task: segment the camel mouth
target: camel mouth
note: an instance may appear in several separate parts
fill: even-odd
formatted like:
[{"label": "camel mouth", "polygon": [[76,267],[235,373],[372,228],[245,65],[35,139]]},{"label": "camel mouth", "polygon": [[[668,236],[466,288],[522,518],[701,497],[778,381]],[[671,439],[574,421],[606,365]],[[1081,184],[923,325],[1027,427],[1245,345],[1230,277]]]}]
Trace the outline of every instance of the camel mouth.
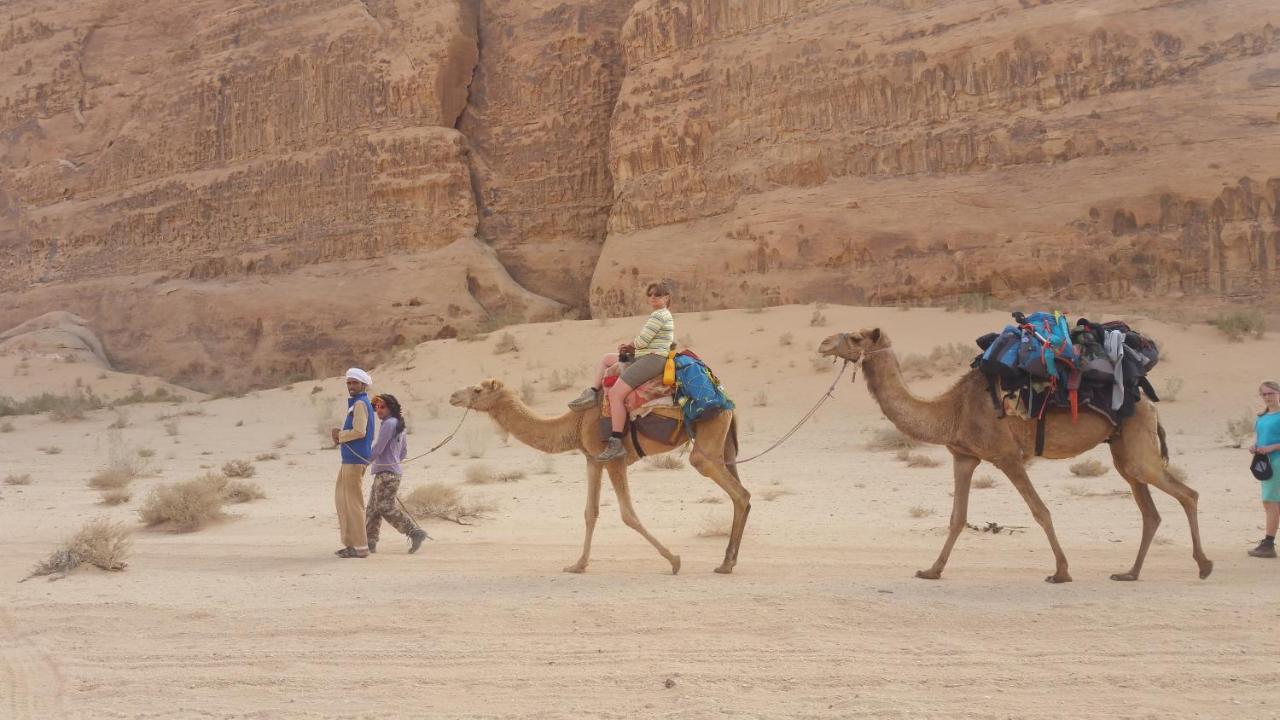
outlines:
[{"label": "camel mouth", "polygon": [[462,408],[470,408],[471,406],[468,400],[469,388],[465,388],[457,391],[450,396],[449,403],[452,406]]}]

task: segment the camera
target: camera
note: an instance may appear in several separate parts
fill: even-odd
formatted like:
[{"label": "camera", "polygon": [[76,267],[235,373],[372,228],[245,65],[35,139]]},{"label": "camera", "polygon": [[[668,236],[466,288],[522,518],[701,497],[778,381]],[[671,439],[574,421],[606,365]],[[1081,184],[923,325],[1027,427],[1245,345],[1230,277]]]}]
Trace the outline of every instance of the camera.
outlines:
[{"label": "camera", "polygon": [[634,350],[630,349],[625,349],[619,352],[619,362],[628,363],[634,361]]}]

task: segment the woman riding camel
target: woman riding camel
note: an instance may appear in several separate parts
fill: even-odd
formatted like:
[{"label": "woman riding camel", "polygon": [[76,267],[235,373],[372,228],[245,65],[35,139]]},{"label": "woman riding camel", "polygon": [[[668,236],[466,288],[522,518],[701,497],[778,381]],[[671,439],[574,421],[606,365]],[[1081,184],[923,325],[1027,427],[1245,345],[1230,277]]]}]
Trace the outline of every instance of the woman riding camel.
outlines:
[{"label": "woman riding camel", "polygon": [[[630,343],[620,346],[618,352],[604,355],[596,369],[593,385],[568,404],[571,409],[578,410],[589,408],[597,404],[606,372],[621,360],[626,363],[617,382],[607,391],[611,418],[611,436],[604,450],[596,459],[601,462],[607,462],[625,455],[626,451],[622,443],[623,429],[626,420],[625,399],[636,387],[662,374],[669,351],[674,342],[674,320],[669,309],[671,297],[670,289],[665,283],[655,282],[646,287],[646,295],[652,311],[641,332]],[[633,356],[632,360],[626,361],[627,356]]]}]

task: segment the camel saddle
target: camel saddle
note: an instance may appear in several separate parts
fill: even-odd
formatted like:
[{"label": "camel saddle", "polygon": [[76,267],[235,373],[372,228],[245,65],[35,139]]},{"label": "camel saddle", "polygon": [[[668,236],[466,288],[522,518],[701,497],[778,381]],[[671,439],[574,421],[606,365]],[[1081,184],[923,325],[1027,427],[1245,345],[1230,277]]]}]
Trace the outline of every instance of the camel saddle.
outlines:
[{"label": "camel saddle", "polygon": [[[637,436],[641,435],[654,441],[670,445],[679,445],[685,429],[682,408],[674,402],[673,388],[662,384],[660,377],[639,386],[627,399],[628,418],[623,432],[629,432],[634,446],[641,457],[645,455]],[[599,428],[601,440],[607,439],[611,432],[611,417],[608,402],[602,402]],[[636,401],[644,401],[639,406]]]}]

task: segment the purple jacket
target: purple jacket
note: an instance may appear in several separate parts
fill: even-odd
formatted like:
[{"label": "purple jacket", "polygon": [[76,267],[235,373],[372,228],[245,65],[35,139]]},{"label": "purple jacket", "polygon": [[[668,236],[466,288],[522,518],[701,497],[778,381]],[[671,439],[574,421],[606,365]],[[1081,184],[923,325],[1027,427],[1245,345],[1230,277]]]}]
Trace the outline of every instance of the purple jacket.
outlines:
[{"label": "purple jacket", "polygon": [[389,417],[381,422],[377,435],[372,447],[371,464],[370,473],[374,474],[384,472],[402,474],[400,462],[405,459],[407,452],[407,439],[405,433],[396,434],[397,422],[395,418]]}]

